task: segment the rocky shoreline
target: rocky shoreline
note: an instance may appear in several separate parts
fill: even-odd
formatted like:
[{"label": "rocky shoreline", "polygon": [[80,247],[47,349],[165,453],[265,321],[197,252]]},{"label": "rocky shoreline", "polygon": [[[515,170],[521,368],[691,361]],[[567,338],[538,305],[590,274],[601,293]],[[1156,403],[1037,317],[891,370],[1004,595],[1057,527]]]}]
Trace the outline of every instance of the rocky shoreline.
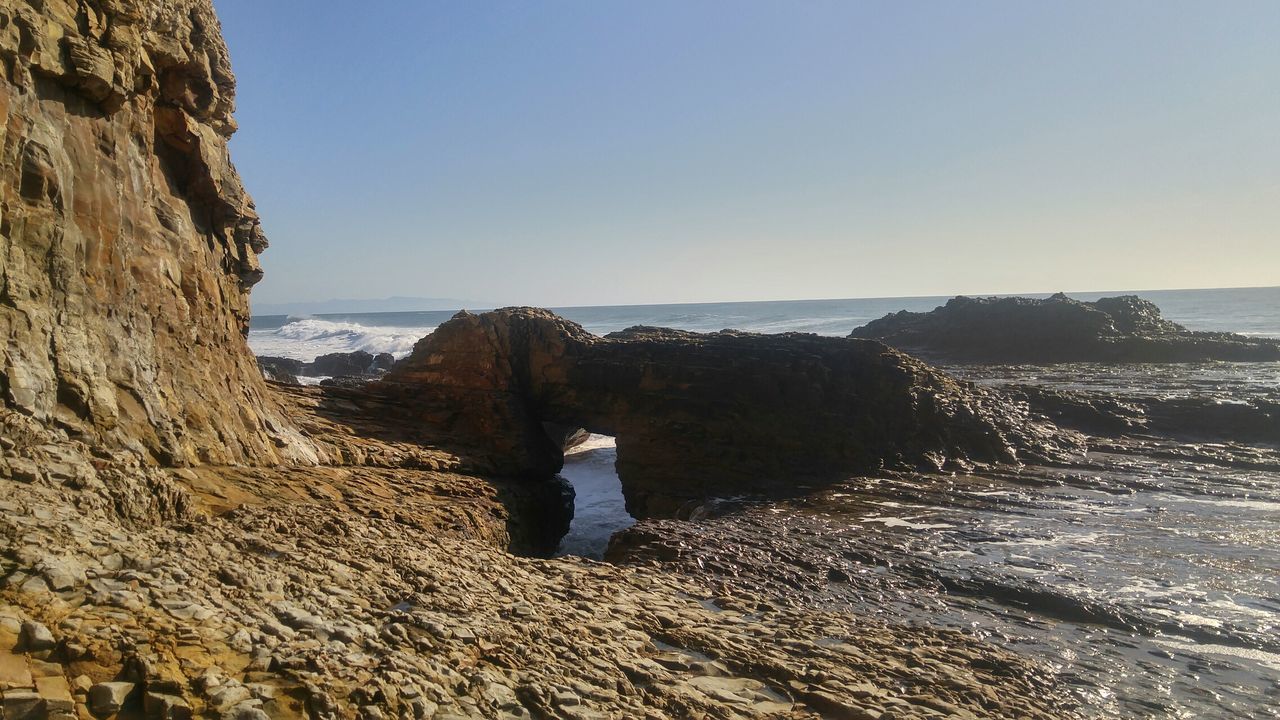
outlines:
[{"label": "rocky shoreline", "polygon": [[[984,482],[1122,492],[1148,487],[1135,477],[1172,461],[1198,487],[1230,479],[1248,503],[1277,470],[1274,442],[1190,447],[1168,439],[1211,416],[1212,408],[1128,397],[1095,397],[993,374],[962,379],[874,340],[637,328],[600,338],[543,310],[520,308],[455,318],[421,342],[411,358],[370,383],[387,358],[347,358],[323,369],[359,371],[360,379],[315,388],[268,381],[245,343],[250,297],[267,241],[226,149],[234,124],[234,80],[211,0],[0,0],[0,252],[0,326],[6,338],[0,372],[0,719],[379,718],[1068,718],[1113,710],[1080,688],[1100,681],[1065,666],[1052,643],[994,632],[949,614],[953,597],[981,597],[999,583],[958,560],[927,560],[934,548],[830,518],[861,502],[929,498],[954,515],[991,504],[970,486]],[[548,555],[570,523],[573,491],[554,475],[582,428],[618,436],[618,466],[629,508],[644,520],[615,541],[607,563]],[[1262,439],[1274,425],[1274,399],[1254,398],[1218,435]],[[1140,633],[1172,626],[1066,602],[1080,620]],[[1048,594],[1007,582],[1002,586],[1035,625]],[[1248,624],[1241,633],[1217,635],[1266,653]],[[954,553],[999,542],[976,529]],[[1264,577],[1270,566],[1251,555],[1239,567]],[[1044,500],[1039,496],[1010,503],[1012,516]],[[287,381],[294,366],[276,362],[277,377]],[[896,482],[899,496],[876,495]]]},{"label": "rocky shoreline", "polygon": [[[25,440],[6,452],[4,511],[0,536],[8,538],[1,624],[6,712],[15,717],[110,717],[110,702],[148,717],[612,717],[705,715],[710,717],[911,716],[1062,717],[1071,701],[1052,688],[1049,670],[970,637],[801,607],[782,607],[750,593],[717,594],[704,575],[654,567],[622,567],[571,558],[536,560],[506,551],[530,547],[511,523],[537,516],[515,499],[527,485],[422,468],[456,466],[452,456],[365,439],[342,438],[333,454],[364,461],[305,468],[201,467],[166,471],[104,464],[83,447],[9,414],[5,436]],[[300,414],[326,405],[319,390],[298,390],[300,420],[311,432],[335,419]]]}]

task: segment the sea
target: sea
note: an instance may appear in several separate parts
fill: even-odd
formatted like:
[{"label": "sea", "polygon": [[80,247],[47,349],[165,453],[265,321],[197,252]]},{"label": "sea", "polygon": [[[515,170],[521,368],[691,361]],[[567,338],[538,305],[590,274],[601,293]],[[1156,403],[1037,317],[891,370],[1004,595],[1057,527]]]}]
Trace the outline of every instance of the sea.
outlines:
[{"label": "sea", "polygon": [[[801,332],[843,337],[865,323],[896,311],[928,311],[946,303],[951,296],[907,297],[571,307],[550,308],[556,313],[584,326],[588,331],[601,335],[639,325],[666,327],[702,332],[732,329],[764,333]],[[248,341],[255,354],[310,361],[321,354],[362,350],[373,354],[390,353],[398,359],[410,353],[415,343],[455,314],[458,310],[332,314],[306,316],[268,315],[252,317]],[[1091,292],[1069,293],[1074,299],[1089,300],[1132,293],[1157,304],[1164,316],[1193,330],[1228,331],[1250,336],[1280,338],[1280,287],[1256,288]],[[580,497],[575,522],[561,550],[599,558],[611,533],[630,523],[612,467],[615,456],[612,438],[596,436],[569,454],[563,474],[574,483]],[[1274,386],[1280,378],[1265,371],[1244,380]],[[1094,385],[1106,373],[1090,373]],[[324,378],[303,378],[304,383],[315,384]],[[1023,295],[1029,297],[1048,297],[1051,293]],[[467,308],[475,313],[490,308]],[[1072,378],[1081,384],[1090,378]]]},{"label": "sea", "polygon": [[[642,324],[703,332],[731,329],[765,333],[803,332],[842,337],[869,321],[900,310],[927,311],[946,303],[950,296],[912,297],[568,307],[550,309],[599,335]],[[415,312],[328,314],[301,317],[282,315],[253,316],[248,341],[255,353],[309,361],[324,353],[363,350],[374,354],[389,353],[401,358],[410,352],[415,342],[458,311],[452,309]],[[1157,304],[1166,317],[1194,330],[1230,331],[1253,336],[1280,337],[1280,287],[1194,290],[1122,291],[1069,293],[1074,299],[1089,300],[1123,294],[1136,294]],[[490,308],[465,308],[474,312]],[[1049,297],[1048,293],[1026,297]]]},{"label": "sea", "polygon": [[[708,521],[733,536],[735,548],[750,548],[757,532],[760,552],[767,557],[834,558],[841,565],[808,590],[813,603],[915,623],[953,627],[1008,646],[1057,668],[1076,693],[1085,717],[1280,717],[1280,471],[1231,444],[1166,445],[1155,456],[1130,454],[1121,446],[1092,451],[1090,470],[1071,475],[1057,469],[1031,469],[1016,478],[861,478],[805,501],[735,510]],[[871,320],[902,310],[927,311],[945,303],[949,297],[886,298],[551,308],[598,335],[642,324],[700,331],[804,332],[840,337]],[[1280,404],[1280,363],[1208,363],[1176,366],[1062,366],[985,371],[968,378],[980,382],[1031,382],[1059,388],[1143,393],[1166,398],[1200,397],[1219,403]],[[360,350],[401,356],[456,311],[253,317],[248,341],[255,353],[309,360],[323,353]],[[575,517],[558,553],[600,559],[613,535],[631,525],[614,466],[614,438],[595,435],[567,454],[562,476],[576,488]],[[1280,338],[1280,287],[1265,288],[1069,293],[1081,300],[1134,293],[1157,304],[1165,317],[1191,329]],[[768,530],[781,512],[794,532],[780,536]],[[871,574],[855,559],[871,554],[883,567]],[[749,582],[760,566],[742,568],[738,582]],[[1235,458],[1215,465],[1215,453]]]}]

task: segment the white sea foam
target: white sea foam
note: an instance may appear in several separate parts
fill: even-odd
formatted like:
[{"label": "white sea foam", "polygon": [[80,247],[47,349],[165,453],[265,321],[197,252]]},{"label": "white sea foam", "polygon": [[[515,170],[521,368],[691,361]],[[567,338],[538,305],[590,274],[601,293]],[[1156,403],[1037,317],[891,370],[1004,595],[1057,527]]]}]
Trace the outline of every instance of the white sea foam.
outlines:
[{"label": "white sea foam", "polygon": [[1164,637],[1155,637],[1154,641],[1173,648],[1198,654],[1204,653],[1228,656],[1255,661],[1271,669],[1280,670],[1280,654],[1274,653],[1252,648],[1238,647],[1207,643],[1195,643]]},{"label": "white sea foam", "polygon": [[567,455],[572,455],[600,449],[611,448],[616,448],[616,442],[614,437],[605,435],[595,434],[591,434],[586,441],[572,448],[565,453]]},{"label": "white sea foam", "polygon": [[1181,501],[1193,503],[1215,505],[1220,507],[1262,511],[1263,512],[1280,512],[1280,502],[1260,500],[1240,499],[1179,498]]},{"label": "white sea foam", "polygon": [[249,334],[248,342],[255,354],[293,358],[308,362],[323,354],[338,352],[352,352],[362,350],[373,354],[390,353],[398,359],[408,354],[416,342],[435,328],[428,327],[368,327],[357,323],[332,321],[316,318],[292,319],[280,328],[253,330]]},{"label": "white sea foam", "polygon": [[866,523],[880,523],[888,527],[895,527],[924,530],[953,528],[955,525],[944,523],[919,523],[915,522],[916,518],[906,518],[874,516],[862,519],[861,522]]}]

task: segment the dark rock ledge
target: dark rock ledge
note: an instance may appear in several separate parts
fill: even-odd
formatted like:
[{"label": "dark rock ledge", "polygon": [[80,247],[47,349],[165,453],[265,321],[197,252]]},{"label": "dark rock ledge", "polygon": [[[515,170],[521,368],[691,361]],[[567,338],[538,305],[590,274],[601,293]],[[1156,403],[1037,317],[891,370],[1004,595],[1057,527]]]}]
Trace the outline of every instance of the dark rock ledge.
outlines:
[{"label": "dark rock ledge", "polygon": [[371,378],[383,374],[392,368],[395,362],[394,356],[389,353],[382,353],[375,355],[365,351],[331,353],[319,356],[309,363],[290,358],[270,356],[258,356],[257,361],[267,379],[288,384],[299,384],[298,376],[316,377],[320,376],[333,377]]}]

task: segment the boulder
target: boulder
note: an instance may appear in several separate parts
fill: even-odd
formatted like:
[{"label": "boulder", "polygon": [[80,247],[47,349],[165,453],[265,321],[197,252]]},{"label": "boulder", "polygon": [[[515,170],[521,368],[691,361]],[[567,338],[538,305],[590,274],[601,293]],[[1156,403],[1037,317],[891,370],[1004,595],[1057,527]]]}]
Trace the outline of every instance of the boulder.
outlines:
[{"label": "boulder", "polygon": [[332,353],[319,356],[312,362],[307,365],[305,374],[313,376],[358,376],[370,374],[373,369],[375,359],[373,355],[364,351]]},{"label": "boulder", "polygon": [[19,641],[19,647],[26,652],[34,654],[53,650],[56,646],[56,640],[50,631],[44,624],[29,620],[22,623]]},{"label": "boulder", "polygon": [[303,370],[305,365],[302,361],[290,358],[267,356],[257,356],[257,362],[267,380],[289,384],[298,384],[297,376],[305,374]]},{"label": "boulder", "polygon": [[90,710],[93,714],[100,716],[109,716],[119,712],[135,689],[136,685],[130,682],[104,682],[93,685],[88,692],[87,703]]},{"label": "boulder", "polygon": [[362,378],[366,379],[383,374],[392,368],[396,362],[394,356],[389,353],[374,355],[364,351],[325,353],[309,363],[294,359],[271,356],[258,356],[257,360],[263,374],[267,379],[288,384],[299,384],[298,377]]},{"label": "boulder", "polygon": [[798,334],[764,335],[727,331],[709,335],[640,326],[600,338],[547,311],[533,308],[508,308],[477,315],[461,312],[416,345],[414,352],[383,380],[381,388],[415,410],[417,421],[441,428],[477,447],[493,472],[543,476],[560,470],[565,433],[551,437],[545,426],[583,429],[617,437],[617,468],[632,516],[675,515],[708,498],[746,492],[793,492],[805,484],[846,473],[891,467],[966,468],[976,463],[1008,462],[1057,456],[1078,446],[1074,438],[1028,416],[1023,407],[956,380],[922,362],[875,341]]},{"label": "boulder", "polygon": [[325,354],[320,356],[312,362],[305,365],[301,374],[312,376],[342,377],[346,376],[357,377],[379,375],[391,369],[396,362],[394,357],[389,353],[374,355],[365,351],[356,351]]},{"label": "boulder", "polygon": [[967,363],[1164,362],[1239,361],[1280,361],[1280,341],[1225,333],[1194,332],[1161,317],[1158,307],[1134,295],[1104,298],[1094,302],[1077,301],[1060,293],[1044,300],[1019,297],[983,298],[957,297],[928,313],[902,311],[890,314],[853,331],[850,337],[880,340],[897,348],[945,361]]}]

